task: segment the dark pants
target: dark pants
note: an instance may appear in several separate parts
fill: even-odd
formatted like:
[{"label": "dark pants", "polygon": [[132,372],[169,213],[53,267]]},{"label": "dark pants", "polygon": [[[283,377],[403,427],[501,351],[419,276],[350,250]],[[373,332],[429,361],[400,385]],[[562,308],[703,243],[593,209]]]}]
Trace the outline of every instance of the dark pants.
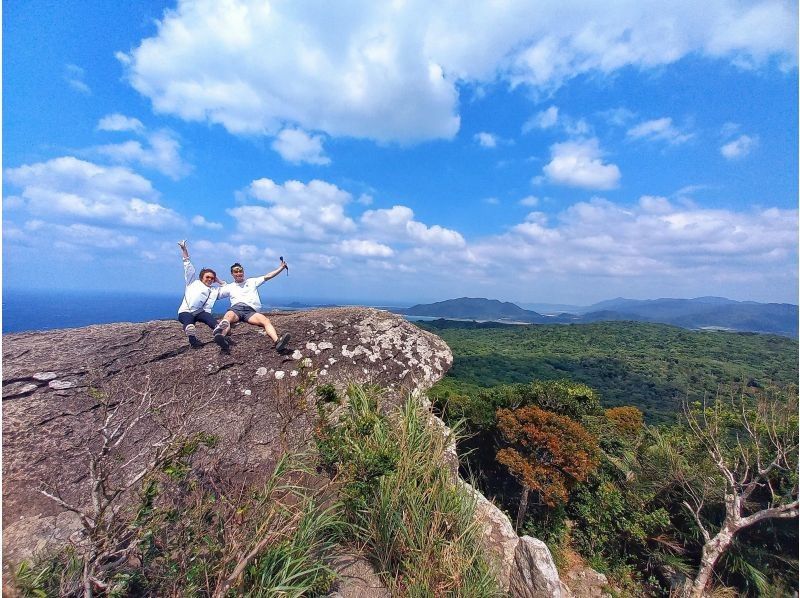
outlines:
[{"label": "dark pants", "polygon": [[209,313],[204,310],[197,314],[193,314],[186,312],[178,313],[178,320],[182,325],[184,329],[190,324],[193,324],[197,322],[202,322],[209,326],[212,330],[216,327],[217,323],[216,319]]}]

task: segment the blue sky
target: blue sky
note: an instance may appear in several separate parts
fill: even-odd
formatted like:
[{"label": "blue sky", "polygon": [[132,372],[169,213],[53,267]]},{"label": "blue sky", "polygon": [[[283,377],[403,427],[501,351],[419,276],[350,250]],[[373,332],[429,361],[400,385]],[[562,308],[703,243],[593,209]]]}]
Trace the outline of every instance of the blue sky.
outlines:
[{"label": "blue sky", "polygon": [[180,295],[183,280],[176,241],[187,237],[194,262],[226,274],[232,261],[242,261],[249,276],[268,272],[285,256],[291,272],[263,288],[266,298],[396,303],[435,301],[465,295],[516,301],[586,304],[616,296],[643,298],[720,295],[743,300],[797,302],[798,272],[797,4],[781,1],[654,2],[506,1],[498,3],[428,2],[261,2],[227,1],[109,3],[101,0],[70,3],[32,0],[3,4],[3,284],[6,292],[21,288],[127,290]]}]

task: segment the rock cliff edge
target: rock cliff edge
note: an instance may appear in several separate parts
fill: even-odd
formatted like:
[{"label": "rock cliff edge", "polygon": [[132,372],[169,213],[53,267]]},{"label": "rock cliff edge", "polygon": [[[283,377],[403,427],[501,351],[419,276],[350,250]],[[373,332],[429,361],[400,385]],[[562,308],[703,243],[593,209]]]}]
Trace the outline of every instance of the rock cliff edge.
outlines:
[{"label": "rock cliff edge", "polygon": [[[278,355],[256,326],[238,325],[231,334],[235,344],[228,355],[221,352],[205,329],[199,332],[205,346],[191,350],[177,322],[122,323],[33,333],[12,334],[3,336],[3,553],[6,566],[42,550],[62,545],[81,528],[76,516],[39,492],[40,488],[56,489],[69,504],[85,504],[90,499],[87,483],[87,450],[94,441],[101,417],[98,397],[149,397],[157,405],[181,404],[181,420],[173,425],[214,434],[217,439],[215,465],[234,477],[258,476],[269,470],[282,453],[309,449],[315,414],[297,389],[327,383],[341,390],[351,383],[374,383],[388,389],[389,403],[399,404],[412,392],[427,389],[447,372],[454,358],[443,340],[388,312],[366,308],[333,308],[302,312],[269,314],[277,330],[293,335],[287,351]],[[487,547],[501,559],[501,583],[516,596],[559,595],[559,581],[546,547],[531,538],[518,539],[505,516],[476,492],[479,516],[486,525]],[[126,443],[126,454],[135,464],[141,445],[163,432],[164,418],[145,417]],[[546,576],[532,575],[531,560],[543,561]],[[376,595],[363,590],[349,595]]]}]

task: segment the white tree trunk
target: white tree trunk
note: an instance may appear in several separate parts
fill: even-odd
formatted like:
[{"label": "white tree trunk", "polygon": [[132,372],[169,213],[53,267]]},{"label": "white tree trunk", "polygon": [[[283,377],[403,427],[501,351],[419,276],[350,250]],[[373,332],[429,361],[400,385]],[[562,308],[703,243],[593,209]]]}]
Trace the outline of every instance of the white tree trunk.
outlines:
[{"label": "white tree trunk", "polygon": [[724,525],[718,534],[703,546],[700,568],[692,584],[690,592],[690,598],[701,598],[704,594],[706,588],[710,580],[714,567],[719,559],[729,547],[733,540],[736,529],[732,529]]}]

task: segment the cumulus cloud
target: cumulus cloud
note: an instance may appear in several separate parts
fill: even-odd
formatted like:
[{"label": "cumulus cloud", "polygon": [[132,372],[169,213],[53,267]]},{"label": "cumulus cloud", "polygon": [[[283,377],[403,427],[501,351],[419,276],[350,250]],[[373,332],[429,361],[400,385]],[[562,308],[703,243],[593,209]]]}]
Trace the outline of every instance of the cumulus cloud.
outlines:
[{"label": "cumulus cloud", "polygon": [[361,224],[365,229],[386,239],[392,239],[400,242],[415,243],[423,245],[445,247],[463,247],[466,243],[461,234],[456,231],[442,227],[438,225],[428,226],[414,219],[414,211],[405,206],[396,205],[389,209],[370,210],[365,212],[361,218]]},{"label": "cumulus cloud", "polygon": [[118,132],[125,131],[139,133],[143,132],[145,128],[142,122],[136,118],[128,117],[118,113],[113,113],[101,118],[97,126],[97,130]]},{"label": "cumulus cloud", "polygon": [[668,213],[673,211],[673,206],[667,198],[658,196],[652,196],[646,195],[639,198],[639,205],[642,210],[647,213]]},{"label": "cumulus cloud", "polygon": [[343,241],[336,245],[337,250],[344,254],[365,257],[390,257],[395,253],[389,246],[369,240],[363,240],[352,239]]},{"label": "cumulus cloud", "polygon": [[288,127],[384,141],[411,142],[435,138],[451,138],[459,131],[459,87],[465,82],[476,88],[499,80],[549,93],[573,77],[587,73],[611,73],[626,66],[647,69],[669,64],[691,54],[720,57],[751,68],[775,56],[787,63],[796,63],[797,3],[767,0],[743,3],[732,0],[720,0],[699,10],[688,0],[601,4],[570,1],[517,0],[503,3],[356,2],[344,6],[265,3],[254,0],[180,0],[176,8],[165,11],[155,36],[143,40],[130,53],[118,55],[134,88],[151,100],[155,110],[189,120],[221,124],[233,134],[275,134]]},{"label": "cumulus cloud", "polygon": [[551,160],[543,169],[544,174],[553,183],[590,189],[611,189],[618,186],[621,175],[619,168],[613,164],[608,164],[603,162],[598,140],[594,138],[556,143],[551,148]]},{"label": "cumulus cloud", "polygon": [[632,206],[617,204],[601,198],[574,204],[555,217],[538,212],[531,213],[507,234],[482,240],[471,247],[478,263],[488,270],[502,263],[510,270],[516,270],[521,274],[585,275],[618,278],[635,277],[656,282],[662,275],[690,280],[695,288],[707,288],[709,280],[743,274],[756,268],[761,274],[779,273],[792,263],[797,253],[797,210],[763,209],[739,212],[731,210],[676,207],[663,197],[645,196]]},{"label": "cumulus cloud", "polygon": [[351,194],[332,184],[319,180],[313,180],[307,184],[294,180],[288,181],[281,185],[266,177],[252,182],[242,194],[244,198],[257,200],[267,205],[243,205],[228,210],[229,214],[236,219],[239,233],[248,236],[261,236],[287,238],[300,238],[306,240],[319,241],[329,239],[338,234],[351,232],[357,229],[354,221],[345,214],[344,207],[353,200]]},{"label": "cumulus cloud", "polygon": [[539,112],[523,124],[522,131],[524,134],[535,129],[546,129],[554,127],[558,123],[559,111],[558,106],[551,106],[543,111]]},{"label": "cumulus cloud", "polygon": [[667,117],[645,121],[627,130],[627,137],[634,139],[639,139],[664,141],[672,145],[677,145],[686,142],[692,138],[693,134],[681,132],[673,124],[671,118]]},{"label": "cumulus cloud", "polygon": [[158,203],[158,194],[147,179],[124,167],[106,167],[72,157],[62,157],[43,162],[5,170],[6,182],[22,189],[21,195],[29,212],[43,219],[70,219],[76,221],[96,221],[140,228],[163,229],[182,225],[182,218],[172,210]]},{"label": "cumulus cloud", "polygon": [[496,135],[486,132],[480,132],[474,135],[475,140],[481,147],[488,148],[496,148],[498,144],[498,138]]},{"label": "cumulus cloud", "polygon": [[64,79],[69,85],[74,90],[85,95],[91,95],[91,89],[85,81],[85,70],[77,65],[71,64],[66,64],[64,71]]},{"label": "cumulus cloud", "polygon": [[138,164],[146,168],[155,170],[177,180],[187,175],[191,170],[191,166],[184,162],[180,154],[181,145],[169,131],[163,130],[146,135],[147,145],[143,145],[140,141],[132,140],[123,143],[102,145],[90,149],[90,151],[103,156],[115,163],[124,164]]},{"label": "cumulus cloud", "polygon": [[205,228],[212,230],[219,230],[223,228],[223,225],[220,223],[209,221],[201,215],[196,215],[190,220],[193,225]]},{"label": "cumulus cloud", "polygon": [[521,205],[529,207],[534,207],[538,205],[540,200],[537,196],[530,195],[521,199],[518,203]]},{"label": "cumulus cloud", "polygon": [[78,223],[67,225],[50,223],[40,220],[32,220],[25,223],[24,228],[26,234],[44,237],[52,241],[57,240],[63,246],[67,245],[93,247],[103,249],[115,249],[128,248],[135,245],[137,241],[137,236],[122,234],[118,231],[107,228]]},{"label": "cumulus cloud", "polygon": [[279,132],[271,147],[285,160],[295,164],[305,162],[318,165],[327,165],[332,162],[324,153],[322,136],[312,136],[302,130],[288,128]]},{"label": "cumulus cloud", "polygon": [[720,152],[726,159],[731,160],[742,158],[750,154],[753,149],[757,146],[758,142],[757,137],[753,137],[746,135],[740,135],[739,137],[725,144],[720,148]]}]

